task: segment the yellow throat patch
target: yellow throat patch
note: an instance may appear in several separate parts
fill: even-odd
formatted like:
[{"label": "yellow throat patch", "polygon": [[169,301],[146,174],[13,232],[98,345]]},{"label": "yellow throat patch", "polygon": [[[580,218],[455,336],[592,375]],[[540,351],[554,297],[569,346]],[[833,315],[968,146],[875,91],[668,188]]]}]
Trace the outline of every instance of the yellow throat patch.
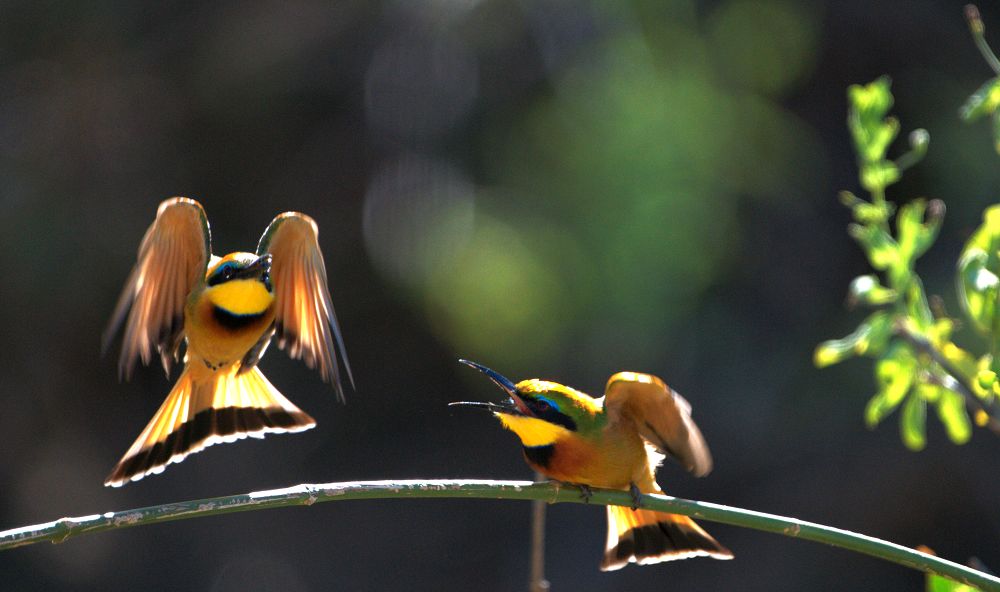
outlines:
[{"label": "yellow throat patch", "polygon": [[264,313],[274,300],[273,294],[269,293],[262,282],[255,279],[235,279],[218,285],[207,288],[206,293],[212,304],[233,314],[240,315],[254,315]]},{"label": "yellow throat patch", "polygon": [[570,435],[573,433],[565,427],[536,418],[505,413],[495,413],[505,428],[510,430],[517,434],[524,446],[533,447],[550,445],[562,438]]}]

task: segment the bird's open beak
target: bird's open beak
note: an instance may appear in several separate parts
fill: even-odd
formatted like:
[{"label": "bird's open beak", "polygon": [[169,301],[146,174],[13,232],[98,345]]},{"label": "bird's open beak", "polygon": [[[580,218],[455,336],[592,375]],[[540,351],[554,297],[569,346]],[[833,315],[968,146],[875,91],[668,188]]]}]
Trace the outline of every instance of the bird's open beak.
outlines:
[{"label": "bird's open beak", "polygon": [[460,358],[459,362],[476,369],[486,375],[509,396],[509,400],[503,403],[481,402],[451,402],[448,406],[463,406],[484,408],[496,413],[503,413],[519,415],[526,415],[526,407],[518,395],[514,383],[502,375],[487,367],[471,361]]}]

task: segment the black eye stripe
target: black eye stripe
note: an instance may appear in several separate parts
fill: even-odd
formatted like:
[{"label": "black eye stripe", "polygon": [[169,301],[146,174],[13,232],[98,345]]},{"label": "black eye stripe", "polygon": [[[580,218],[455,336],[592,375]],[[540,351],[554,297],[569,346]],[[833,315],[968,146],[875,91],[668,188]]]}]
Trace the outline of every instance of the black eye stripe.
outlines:
[{"label": "black eye stripe", "polygon": [[225,263],[217,269],[209,278],[207,282],[207,286],[213,286],[226,281],[231,278],[236,268],[230,263]]},{"label": "black eye stripe", "polygon": [[562,426],[572,431],[577,430],[577,424],[571,417],[563,413],[548,400],[541,398],[527,398],[526,402],[531,412],[539,418],[551,423]]}]

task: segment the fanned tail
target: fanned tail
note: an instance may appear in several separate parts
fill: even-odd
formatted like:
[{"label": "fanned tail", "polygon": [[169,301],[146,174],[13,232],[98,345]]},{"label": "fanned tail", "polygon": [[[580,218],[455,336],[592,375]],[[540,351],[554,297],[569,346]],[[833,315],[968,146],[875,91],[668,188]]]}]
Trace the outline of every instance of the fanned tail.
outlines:
[{"label": "fanned tail", "polygon": [[607,546],[601,566],[602,571],[617,570],[631,562],[643,565],[693,557],[704,556],[720,559],[731,559],[734,555],[687,516],[649,511],[617,506],[607,506],[609,527]]},{"label": "fanned tail", "polygon": [[130,481],[136,481],[149,474],[160,474],[168,464],[181,462],[188,456],[216,443],[231,442],[248,437],[263,438],[265,434],[303,431],[315,426],[315,420],[286,399],[264,376],[257,367],[239,373],[239,365],[213,372],[202,367],[196,362],[187,365],[163,404],[105,481],[106,486],[119,487]]}]

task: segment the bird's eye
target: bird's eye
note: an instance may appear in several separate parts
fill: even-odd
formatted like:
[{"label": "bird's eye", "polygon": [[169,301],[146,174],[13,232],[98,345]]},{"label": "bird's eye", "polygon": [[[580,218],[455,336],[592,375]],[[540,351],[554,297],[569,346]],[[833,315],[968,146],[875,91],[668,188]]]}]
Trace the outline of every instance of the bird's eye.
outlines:
[{"label": "bird's eye", "polygon": [[228,266],[228,265],[223,268],[223,270],[222,274],[224,279],[231,279],[233,272],[232,266]]}]

